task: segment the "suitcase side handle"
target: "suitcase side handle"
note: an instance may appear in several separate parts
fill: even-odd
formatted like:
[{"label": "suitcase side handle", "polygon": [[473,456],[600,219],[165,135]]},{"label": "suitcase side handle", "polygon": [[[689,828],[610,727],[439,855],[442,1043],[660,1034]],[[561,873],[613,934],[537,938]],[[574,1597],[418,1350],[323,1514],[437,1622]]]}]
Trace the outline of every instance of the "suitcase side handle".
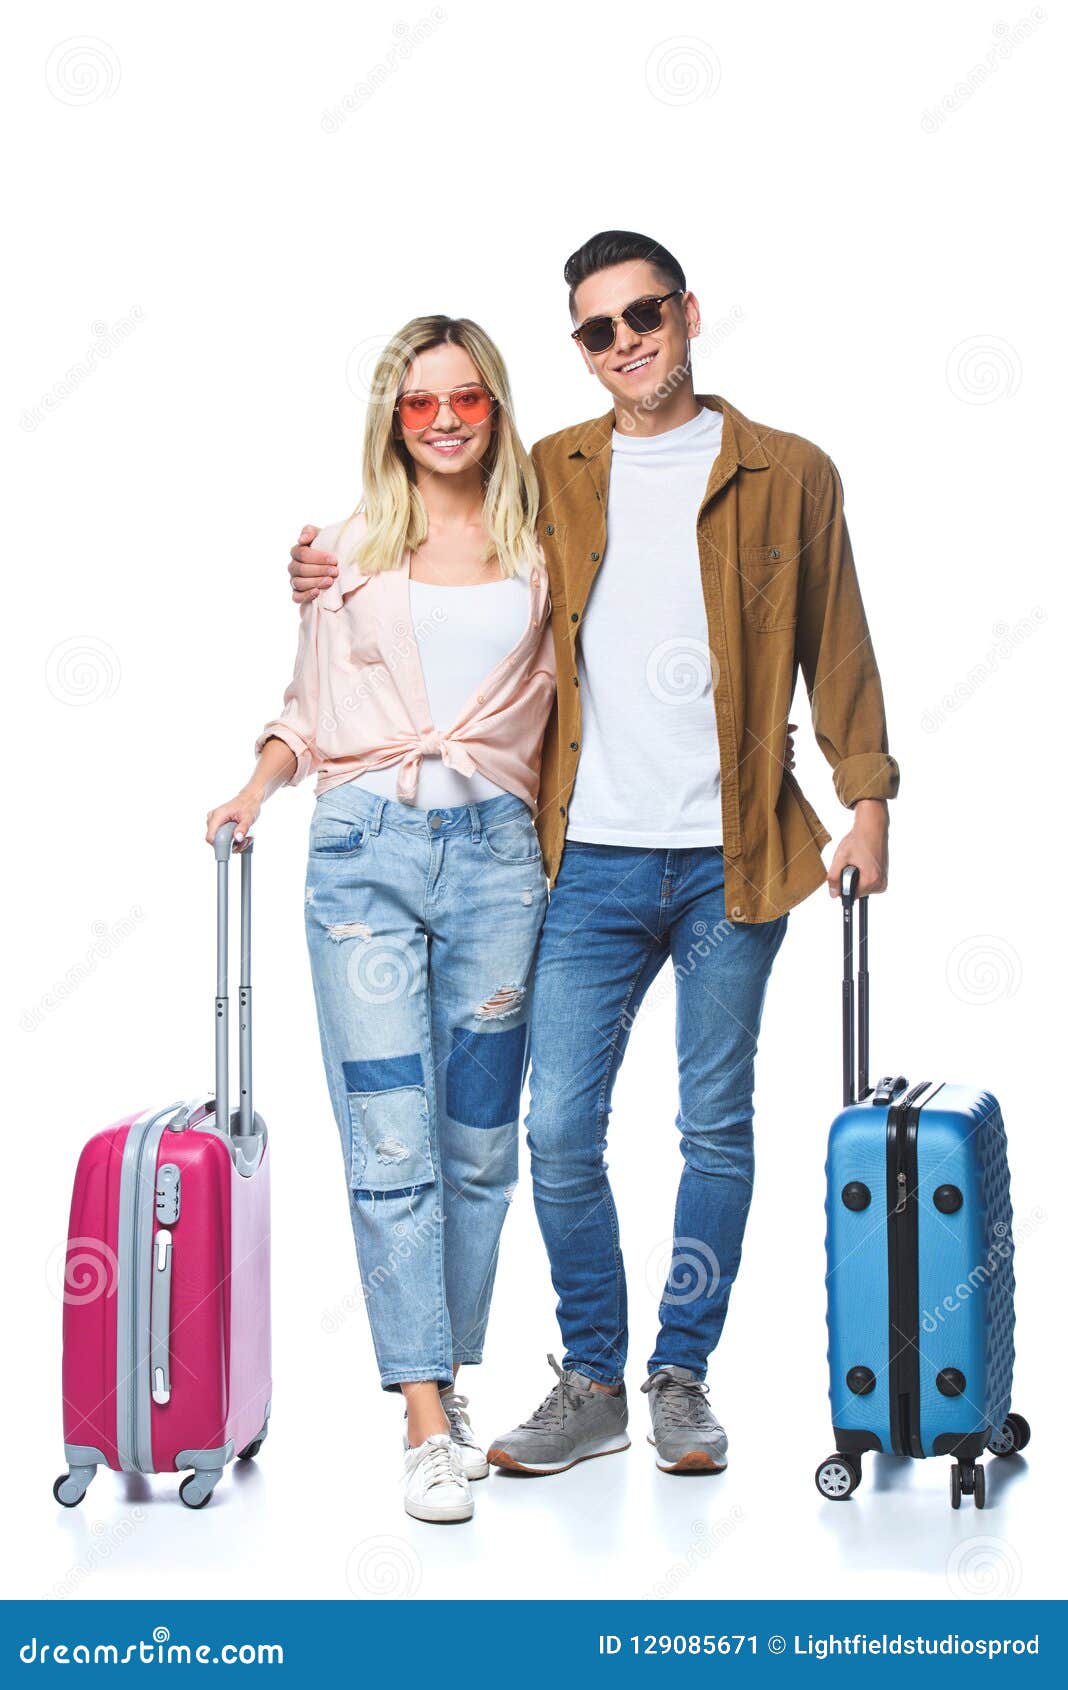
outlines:
[{"label": "suitcase side handle", "polygon": [[[848,865],[843,869],[841,877],[841,899],[843,915],[842,1041],[843,1063],[843,1103],[848,1106],[865,1097],[869,1092],[870,998],[868,963],[868,896],[857,896],[860,874],[856,866]],[[857,940],[858,966],[854,983],[854,906],[857,913]]]},{"label": "suitcase side handle", "polygon": [[[229,1058],[230,1038],[228,986],[229,982],[229,871],[235,824],[227,821],[216,833],[214,844],[216,864],[216,980],[215,1017],[216,1123],[230,1131],[229,1086]],[[239,1001],[239,1110],[236,1136],[246,1136],[254,1131],[252,1092],[251,889],[251,865],[253,842],[250,836],[241,849]]]}]

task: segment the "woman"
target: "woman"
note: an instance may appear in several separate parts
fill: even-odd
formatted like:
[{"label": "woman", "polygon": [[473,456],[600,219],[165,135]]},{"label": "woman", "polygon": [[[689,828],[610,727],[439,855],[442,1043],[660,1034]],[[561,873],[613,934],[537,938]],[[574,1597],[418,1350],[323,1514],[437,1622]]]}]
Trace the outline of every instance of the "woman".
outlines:
[{"label": "woman", "polygon": [[362,501],[355,516],[323,533],[341,566],[331,588],[303,607],[296,669],[281,714],[259,736],[254,774],[236,798],[209,813],[207,837],[231,819],[243,840],[271,791],[318,772],[306,892],[307,929],[324,1063],[345,1157],[353,1228],[383,1388],[402,1391],[406,1402],[405,1507],[417,1519],[450,1522],[472,1516],[469,1480],[489,1471],[453,1382],[460,1364],[480,1362],[502,1225],[517,1174],[519,1099],[526,1052],[529,979],[547,896],[533,819],[543,735],[554,691],[547,581],[535,539],[537,492],[533,469],[515,431],[506,372],[496,347],[474,322],[435,316],[414,319],[389,343],[378,364],[364,443]]}]

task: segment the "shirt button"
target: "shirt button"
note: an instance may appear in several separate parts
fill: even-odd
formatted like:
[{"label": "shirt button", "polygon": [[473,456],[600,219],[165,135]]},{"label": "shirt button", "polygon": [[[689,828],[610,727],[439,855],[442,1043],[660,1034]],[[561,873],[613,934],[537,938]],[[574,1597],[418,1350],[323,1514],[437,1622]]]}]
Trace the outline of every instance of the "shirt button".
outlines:
[{"label": "shirt button", "polygon": [[579,617],[578,613],[572,613],[570,619],[572,623],[576,623],[579,621]]},{"label": "shirt button", "polygon": [[485,702],[485,697],[480,693],[477,697],[477,702],[481,704]]},{"label": "shirt button", "polygon": [[555,530],[554,525],[550,523],[546,525],[545,533],[550,536],[554,534]]},{"label": "shirt button", "polygon": [[443,824],[443,818],[438,814],[434,814],[429,818],[431,827],[434,831],[440,829]]},{"label": "shirt button", "polygon": [[570,741],[570,748],[573,752],[577,752],[579,748],[579,743],[576,741]]},{"label": "shirt button", "polygon": [[576,674],[573,678],[573,684],[577,687],[579,684],[579,679]]},{"label": "shirt button", "polygon": [[770,555],[773,560],[778,560],[781,555],[780,548],[772,548]]},{"label": "shirt button", "polygon": [[559,812],[561,817],[566,817],[566,812],[565,807],[561,806]]},{"label": "shirt button", "polygon": [[595,562],[599,561],[600,557],[600,552],[595,550],[590,553],[590,559]]}]

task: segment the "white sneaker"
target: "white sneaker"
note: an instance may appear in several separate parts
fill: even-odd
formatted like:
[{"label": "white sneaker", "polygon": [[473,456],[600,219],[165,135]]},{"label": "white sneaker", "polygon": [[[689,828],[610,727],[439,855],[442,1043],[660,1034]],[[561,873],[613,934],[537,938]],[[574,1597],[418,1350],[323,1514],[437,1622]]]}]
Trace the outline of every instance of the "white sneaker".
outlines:
[{"label": "white sneaker", "polygon": [[407,1450],[404,1461],[405,1471],[404,1504],[406,1512],[413,1518],[432,1523],[458,1522],[470,1519],[473,1514],[473,1502],[460,1454],[448,1435],[432,1434],[422,1445]]},{"label": "white sneaker", "polygon": [[468,1413],[468,1399],[451,1389],[441,1392],[441,1403],[449,1422],[452,1442],[459,1452],[466,1477],[469,1481],[482,1479],[488,1476],[489,1466],[486,1454],[474,1437]]}]

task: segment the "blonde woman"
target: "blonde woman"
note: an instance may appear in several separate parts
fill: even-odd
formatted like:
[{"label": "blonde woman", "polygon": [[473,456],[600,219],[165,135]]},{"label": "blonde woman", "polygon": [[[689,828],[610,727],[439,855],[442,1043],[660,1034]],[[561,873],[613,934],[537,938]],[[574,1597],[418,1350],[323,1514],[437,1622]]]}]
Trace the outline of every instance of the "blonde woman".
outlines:
[{"label": "blonde woman", "polygon": [[546,575],[536,544],[537,489],[533,469],[515,431],[507,376],[497,349],[475,322],[433,316],[410,321],[387,347],[376,370],[363,454],[363,498],[354,517],[323,532],[320,543],[340,560],[330,588],[303,607],[296,668],[280,716],[263,729],[253,776],[235,799],[209,813],[208,839],[229,819],[244,839],[271,791],[318,773],[306,892],[307,931],[326,1074],[341,1138],[361,1275],[383,1388],[402,1391],[406,1402],[405,1507],[417,1519],[451,1522],[472,1516],[470,1481],[489,1471],[453,1382],[461,1364],[480,1362],[502,1226],[518,1171],[517,1124],[528,1029],[528,986],[547,896],[532,814],[538,790],[542,739],[555,688]]}]

